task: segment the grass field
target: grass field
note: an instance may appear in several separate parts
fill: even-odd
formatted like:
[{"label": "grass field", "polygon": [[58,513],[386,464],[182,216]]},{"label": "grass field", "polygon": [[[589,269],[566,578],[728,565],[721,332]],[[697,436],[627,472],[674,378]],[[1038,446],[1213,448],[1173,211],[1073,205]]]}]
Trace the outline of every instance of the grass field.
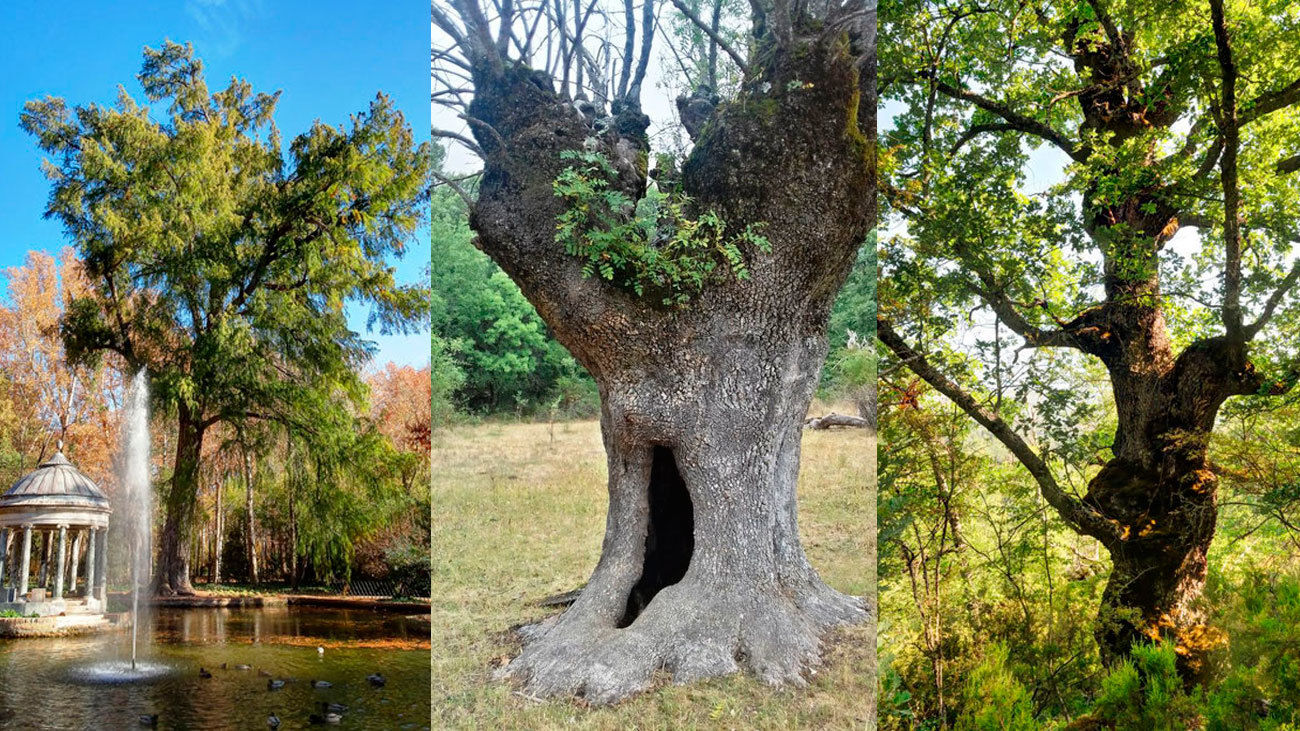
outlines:
[{"label": "grass field", "polygon": [[[492,672],[519,650],[510,627],[539,619],[551,611],[535,606],[539,599],[577,587],[586,580],[599,555],[606,507],[605,460],[596,421],[545,424],[494,423],[460,426],[433,435],[433,649],[432,672],[434,727],[543,729],[565,727],[620,729],[865,728],[874,702],[874,628],[859,626],[839,631],[828,648],[827,662],[804,689],[772,689],[743,674],[687,686],[668,684],[612,707],[591,709],[573,701],[536,702],[517,695],[508,684],[492,680]],[[875,449],[862,431],[805,432],[800,486],[801,530],[808,555],[827,582],[843,592],[875,597]]]}]

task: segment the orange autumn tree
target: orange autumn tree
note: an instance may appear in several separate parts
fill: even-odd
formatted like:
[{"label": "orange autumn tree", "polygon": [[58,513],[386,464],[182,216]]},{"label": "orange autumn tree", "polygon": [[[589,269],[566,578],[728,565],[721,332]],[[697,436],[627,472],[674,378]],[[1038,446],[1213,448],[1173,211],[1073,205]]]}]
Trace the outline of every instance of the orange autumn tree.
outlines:
[{"label": "orange autumn tree", "polygon": [[29,252],[23,265],[3,270],[6,295],[0,303],[0,372],[5,390],[0,395],[0,440],[8,443],[10,453],[0,472],[5,485],[53,454],[60,439],[65,443],[65,450],[84,472],[106,486],[111,484],[119,429],[118,399],[123,385],[121,376],[109,358],[98,367],[68,366],[58,325],[68,301],[86,294],[89,285],[72,249],[64,249],[57,257],[42,251]]},{"label": "orange autumn tree", "polygon": [[370,417],[380,432],[389,439],[397,449],[423,460],[426,470],[431,446],[431,372],[428,366],[419,369],[390,363],[367,379],[371,394],[371,408]]},{"label": "orange autumn tree", "polygon": [[361,574],[403,583],[403,591],[420,594],[428,593],[428,550],[430,530],[429,495],[432,406],[431,367],[415,368],[390,362],[366,378],[370,393],[369,421],[396,449],[399,456],[393,463],[403,488],[414,508],[397,517],[357,547],[356,562]]}]

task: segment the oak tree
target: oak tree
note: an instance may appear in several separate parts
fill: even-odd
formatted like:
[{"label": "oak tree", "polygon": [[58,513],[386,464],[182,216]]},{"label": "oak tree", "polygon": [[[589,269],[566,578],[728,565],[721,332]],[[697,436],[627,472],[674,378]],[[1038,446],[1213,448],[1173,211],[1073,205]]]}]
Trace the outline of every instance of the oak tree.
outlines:
[{"label": "oak tree", "polygon": [[[1135,641],[1175,640],[1185,678],[1195,678],[1214,639],[1201,601],[1217,513],[1218,476],[1207,454],[1221,408],[1228,398],[1264,399],[1292,388],[1296,378],[1297,195],[1296,156],[1300,151],[1300,51],[1293,5],[1218,0],[1139,3],[1099,0],[1064,2],[890,0],[885,10],[882,97],[897,113],[881,140],[891,232],[883,247],[879,339],[900,362],[965,411],[1020,461],[1067,526],[1099,541],[1111,555],[1111,571],[1096,632],[1104,659],[1124,658]],[[1100,365],[1113,406],[1113,439],[1095,459],[1064,449],[1088,393],[1062,394],[1058,367]],[[1070,491],[1062,477],[1066,468],[1091,470],[1085,493]],[[1037,373],[1008,386],[1013,367]],[[967,323],[986,327],[975,339]]]},{"label": "oak tree", "polygon": [[602,556],[582,594],[565,613],[525,629],[526,646],[504,671],[538,695],[576,694],[596,703],[612,702],[645,688],[661,667],[683,682],[749,669],[767,683],[798,683],[821,656],[821,639],[831,627],[866,618],[863,602],[827,587],[806,557],[797,532],[796,494],[801,428],[827,352],[826,331],[830,308],[873,224],[874,13],[862,0],[793,3],[754,0],[739,33],[715,33],[713,21],[698,18],[721,63],[732,63],[739,84],[729,89],[708,88],[708,74],[685,77],[693,90],[677,104],[695,141],[680,167],[659,155],[653,182],[648,177],[651,149],[640,99],[662,9],[652,0],[617,7],[557,2],[532,7],[458,0],[433,3],[433,17],[446,42],[435,48],[436,101],[459,101],[471,136],[438,132],[479,152],[485,164],[469,217],[478,245],[515,281],[557,338],[598,382],[608,470],[609,508]]}]

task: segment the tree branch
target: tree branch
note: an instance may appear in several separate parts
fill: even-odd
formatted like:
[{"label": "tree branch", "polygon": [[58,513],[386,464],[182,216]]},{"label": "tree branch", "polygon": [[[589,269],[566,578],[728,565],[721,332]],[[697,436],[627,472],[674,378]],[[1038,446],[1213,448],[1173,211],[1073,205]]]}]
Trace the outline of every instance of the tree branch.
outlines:
[{"label": "tree branch", "polygon": [[1240,203],[1237,162],[1240,143],[1236,94],[1238,71],[1228,36],[1223,0],[1210,0],[1212,21],[1222,81],[1222,87],[1219,114],[1219,126],[1223,141],[1223,153],[1220,165],[1220,178],[1224,199],[1224,239],[1225,251],[1224,274],[1224,298],[1221,314],[1227,336],[1238,343],[1243,337],[1240,297],[1241,289],[1241,234],[1239,221]]},{"label": "tree branch", "polygon": [[[1002,119],[1014,130],[1033,135],[1052,143],[1077,162],[1085,162],[1088,156],[1086,150],[1080,149],[1067,137],[1048,125],[1013,110],[1006,105],[976,93],[955,87],[945,82],[936,80],[933,88],[951,99],[970,102],[979,108],[996,115]],[[929,74],[901,80],[915,83]]]},{"label": "tree branch", "polygon": [[442,183],[452,188],[467,206],[467,211],[473,211],[475,206],[475,201],[464,189],[457,181],[447,177],[433,170],[432,175]]},{"label": "tree branch", "polygon": [[1069,347],[1082,350],[1082,344],[1067,329],[1045,329],[1034,326],[1028,320],[1016,307],[1014,303],[1002,292],[987,288],[991,282],[985,281],[985,287],[969,285],[971,290],[993,309],[999,320],[1005,324],[1024,339],[1030,347]]},{"label": "tree branch", "polygon": [[493,75],[500,76],[504,71],[504,64],[492,38],[489,22],[484,14],[478,0],[452,0],[453,5],[465,26],[466,31],[462,38],[464,42],[459,44],[465,54],[475,62],[486,62]]},{"label": "tree branch", "polygon": [[627,99],[635,100],[639,108],[641,87],[647,72],[653,41],[656,24],[656,19],[654,7],[654,0],[643,0],[642,31],[642,43],[640,55],[637,66],[628,89]]},{"label": "tree branch", "polygon": [[457,47],[464,48],[466,45],[466,37],[460,28],[458,28],[449,15],[435,3],[431,3],[431,14],[432,22],[451,38],[453,42]]},{"label": "tree branch", "polygon": [[1300,78],[1283,87],[1283,88],[1262,94],[1247,103],[1240,116],[1239,123],[1244,126],[1266,115],[1300,102]]},{"label": "tree branch", "polygon": [[483,157],[483,152],[476,142],[470,138],[460,134],[446,130],[438,129],[433,129],[431,134],[435,137],[450,139],[460,143],[477,156]]},{"label": "tree branch", "polygon": [[635,49],[636,26],[633,0],[624,0],[625,30],[625,38],[622,67],[616,93],[620,98],[626,95],[629,87],[632,69],[632,60]]},{"label": "tree branch", "polygon": [[1244,328],[1244,337],[1248,340],[1254,337],[1271,319],[1282,300],[1296,285],[1300,278],[1300,261],[1296,261],[1284,279],[1272,293],[1266,302],[1263,310],[1258,319]]},{"label": "tree branch", "polygon": [[914,350],[896,333],[890,319],[877,317],[877,337],[911,370],[985,428],[1014,455],[1036,480],[1043,496],[1065,521],[1080,532],[1096,537],[1108,546],[1120,540],[1116,524],[1061,489],[1047,465],[1032,447],[1003,420],[983,406],[957,384],[946,377],[923,356]]},{"label": "tree branch", "polygon": [[980,134],[1019,131],[1015,125],[1005,122],[1001,123],[975,124],[971,126],[951,147],[948,154],[953,155],[969,142]]},{"label": "tree branch", "polygon": [[689,8],[683,0],[671,0],[672,4],[689,20],[710,38],[711,42],[726,53],[737,65],[740,69],[744,70],[747,64],[744,58],[729,44],[721,37],[717,30],[709,25]]}]

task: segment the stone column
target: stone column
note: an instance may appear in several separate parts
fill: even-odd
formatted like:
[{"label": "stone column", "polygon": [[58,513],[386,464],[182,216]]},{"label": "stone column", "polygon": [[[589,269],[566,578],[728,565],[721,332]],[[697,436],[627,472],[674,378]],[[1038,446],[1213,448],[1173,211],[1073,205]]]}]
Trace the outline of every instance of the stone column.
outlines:
[{"label": "stone column", "polygon": [[44,588],[46,563],[45,557],[46,555],[46,539],[45,530],[38,528],[34,528],[34,541],[37,564],[35,580],[35,588]]},{"label": "stone column", "polygon": [[60,525],[58,528],[58,537],[57,560],[56,564],[57,570],[54,582],[54,600],[63,600],[64,588],[64,582],[66,574],[67,542],[67,525]]},{"label": "stone column", "polygon": [[79,560],[81,555],[82,531],[78,529],[74,533],[69,571],[70,575],[68,587],[69,593],[76,595],[76,587],[78,575]]},{"label": "stone column", "polygon": [[95,535],[96,529],[90,528],[88,531],[87,552],[86,569],[86,586],[84,596],[88,599],[95,598],[94,590],[94,586],[96,579],[97,560]]},{"label": "stone column", "polygon": [[23,526],[23,545],[21,554],[22,558],[19,568],[18,587],[18,596],[25,596],[28,590],[31,548],[32,538],[32,526],[29,524]]},{"label": "stone column", "polygon": [[98,529],[98,543],[99,565],[97,571],[97,583],[99,587],[98,592],[96,596],[102,601],[106,601],[107,553],[107,527]]},{"label": "stone column", "polygon": [[5,570],[8,557],[7,553],[10,530],[9,528],[0,529],[0,589],[3,589],[6,577]]}]

